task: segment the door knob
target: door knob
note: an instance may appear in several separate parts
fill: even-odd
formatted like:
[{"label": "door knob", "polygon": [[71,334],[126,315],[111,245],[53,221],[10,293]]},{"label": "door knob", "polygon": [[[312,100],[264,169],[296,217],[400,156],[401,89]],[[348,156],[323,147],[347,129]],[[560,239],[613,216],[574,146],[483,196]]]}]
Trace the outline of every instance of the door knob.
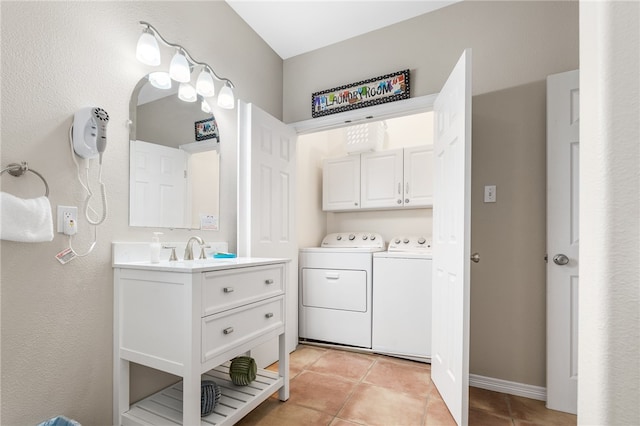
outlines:
[{"label": "door knob", "polygon": [[479,263],[480,259],[480,257],[479,253],[476,252],[471,255],[471,260],[475,263]]},{"label": "door knob", "polygon": [[569,259],[566,255],[562,254],[558,254],[553,257],[553,259],[554,263],[558,265],[566,265],[569,263]]}]

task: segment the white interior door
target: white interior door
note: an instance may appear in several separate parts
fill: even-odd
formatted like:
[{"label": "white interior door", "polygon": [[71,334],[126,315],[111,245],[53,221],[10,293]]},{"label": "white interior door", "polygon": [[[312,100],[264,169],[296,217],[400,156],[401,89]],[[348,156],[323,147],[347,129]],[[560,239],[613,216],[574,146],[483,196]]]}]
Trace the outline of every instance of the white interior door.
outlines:
[{"label": "white interior door", "polygon": [[579,72],[576,70],[547,77],[547,252],[548,256],[547,271],[547,408],[577,414],[578,330],[578,305],[579,277],[578,273],[579,231]]},{"label": "white interior door", "polygon": [[[238,255],[250,257],[285,258],[291,259],[287,272],[287,290],[286,309],[287,339],[286,346],[289,353],[295,349],[298,339],[298,283],[297,276],[298,250],[295,229],[295,179],[296,163],[295,144],[298,136],[294,130],[254,105],[239,101],[239,168],[238,185],[239,189],[238,224]],[[260,368],[278,360],[278,341],[274,341],[253,350],[252,354]]]},{"label": "white interior door", "polygon": [[190,206],[187,196],[187,155],[183,150],[137,140],[130,143],[130,174],[131,178],[130,189],[130,226],[149,226],[185,228],[188,223],[187,212]]},{"label": "white interior door", "polygon": [[434,104],[435,120],[434,157],[434,198],[433,221],[434,243],[433,266],[433,289],[432,358],[431,375],[433,381],[458,425],[466,426],[468,421],[469,345],[469,329],[470,217],[471,160],[471,49],[466,49],[450,75]]}]

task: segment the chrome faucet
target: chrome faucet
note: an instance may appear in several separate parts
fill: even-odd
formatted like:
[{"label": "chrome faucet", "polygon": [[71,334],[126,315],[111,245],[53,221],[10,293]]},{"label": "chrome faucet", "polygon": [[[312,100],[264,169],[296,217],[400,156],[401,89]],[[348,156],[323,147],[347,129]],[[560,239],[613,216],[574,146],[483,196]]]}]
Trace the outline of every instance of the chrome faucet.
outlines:
[{"label": "chrome faucet", "polygon": [[[201,246],[205,245],[204,241],[201,237],[197,236],[193,236],[189,238],[189,239],[186,246],[184,256],[184,260],[193,260],[193,249],[192,245],[194,240],[198,242]],[[202,254],[201,252],[201,256],[202,258]]]}]

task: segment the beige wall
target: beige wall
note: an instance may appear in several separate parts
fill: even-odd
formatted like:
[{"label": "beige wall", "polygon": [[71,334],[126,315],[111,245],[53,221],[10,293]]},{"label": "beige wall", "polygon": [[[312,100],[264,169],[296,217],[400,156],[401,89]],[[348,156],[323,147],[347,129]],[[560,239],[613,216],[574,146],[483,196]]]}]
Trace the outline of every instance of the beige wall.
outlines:
[{"label": "beige wall", "polygon": [[284,122],[291,123],[311,118],[310,95],[315,92],[409,68],[411,72],[411,97],[437,93],[465,48],[473,48],[473,94],[480,94],[542,80],[549,74],[578,68],[578,1],[464,1],[435,11],[325,48],[284,60]]},{"label": "beige wall", "polygon": [[[465,47],[473,48],[473,74],[472,251],[479,251],[483,260],[471,268],[471,334],[470,365],[471,373],[536,386],[545,386],[545,220],[545,113],[545,79],[547,75],[578,68],[578,2],[469,2],[465,1],[423,16],[284,61],[284,121],[294,122],[311,118],[309,95],[313,92],[407,68],[411,69],[411,95],[416,96],[432,94],[439,90]],[[497,184],[497,204],[482,203],[483,185]],[[370,219],[371,213],[356,213],[344,226],[351,227]],[[327,230],[333,229],[334,221],[328,217]]]},{"label": "beige wall", "polygon": [[[128,227],[128,138],[129,98],[138,80],[152,69],[135,61],[135,46],[141,30],[138,20],[150,21],[168,40],[184,45],[195,58],[209,63],[221,75],[233,79],[240,98],[256,104],[278,118],[282,112],[282,60],[223,2],[1,2],[2,69],[1,98],[1,165],[24,160],[48,180],[51,205],[81,205],[84,199],[70,155],[67,135],[75,110],[92,104],[105,108],[110,116],[103,174],[109,202],[109,217],[99,229],[99,241],[93,253],[63,266],[53,256],[68,246],[67,237],[57,234],[51,243],[30,244],[1,241],[1,357],[2,425],[35,424],[62,413],[86,425],[106,425],[112,422],[112,332],[113,310],[111,254],[111,241],[149,241],[154,229]],[[214,110],[221,132],[221,231],[197,232],[207,241],[229,241],[231,251],[236,247],[236,111]],[[13,178],[4,174],[0,180],[1,190],[25,197],[39,196],[43,185],[34,177]],[[159,386],[157,377],[135,368],[132,372],[136,385],[131,394],[134,399]],[[80,232],[74,244],[81,252],[87,248],[92,233],[82,218],[79,223]],[[164,241],[185,241],[192,232],[165,229]]]}]

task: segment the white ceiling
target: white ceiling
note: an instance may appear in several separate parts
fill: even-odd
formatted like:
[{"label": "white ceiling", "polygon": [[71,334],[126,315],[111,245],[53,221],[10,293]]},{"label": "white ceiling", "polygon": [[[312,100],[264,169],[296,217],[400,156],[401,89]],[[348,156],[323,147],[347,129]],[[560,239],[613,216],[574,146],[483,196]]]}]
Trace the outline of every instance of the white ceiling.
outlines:
[{"label": "white ceiling", "polygon": [[326,0],[322,1],[302,0],[275,1],[270,0],[225,0],[241,17],[281,58],[285,59],[342,41],[435,10],[462,0],[441,1],[437,0],[400,0],[396,1],[382,0]]}]

